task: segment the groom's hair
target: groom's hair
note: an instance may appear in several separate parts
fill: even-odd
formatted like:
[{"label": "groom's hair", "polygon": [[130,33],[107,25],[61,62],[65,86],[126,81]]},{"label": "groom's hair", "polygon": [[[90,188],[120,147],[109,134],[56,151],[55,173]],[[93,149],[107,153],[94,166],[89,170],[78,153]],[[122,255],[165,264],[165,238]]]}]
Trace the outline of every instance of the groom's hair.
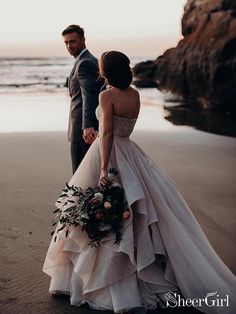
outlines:
[{"label": "groom's hair", "polygon": [[84,29],[78,25],[71,24],[73,25],[70,25],[65,29],[62,31],[62,36],[64,36],[68,34],[76,32],[74,33],[76,33],[82,37],[84,37]]}]

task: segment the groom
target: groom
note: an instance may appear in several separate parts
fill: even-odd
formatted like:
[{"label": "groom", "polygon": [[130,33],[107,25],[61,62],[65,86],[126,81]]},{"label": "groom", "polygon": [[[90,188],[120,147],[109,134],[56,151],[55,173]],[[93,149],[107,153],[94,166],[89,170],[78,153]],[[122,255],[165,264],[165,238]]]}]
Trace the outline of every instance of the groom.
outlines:
[{"label": "groom", "polygon": [[75,58],[75,62],[67,81],[71,100],[69,119],[68,135],[68,139],[71,143],[71,155],[73,174],[81,162],[91,144],[97,136],[98,124],[95,114],[96,107],[98,106],[98,95],[104,83],[99,77],[98,62],[96,58],[86,49],[84,31],[79,25],[69,25],[62,33],[64,42],[69,53]]}]

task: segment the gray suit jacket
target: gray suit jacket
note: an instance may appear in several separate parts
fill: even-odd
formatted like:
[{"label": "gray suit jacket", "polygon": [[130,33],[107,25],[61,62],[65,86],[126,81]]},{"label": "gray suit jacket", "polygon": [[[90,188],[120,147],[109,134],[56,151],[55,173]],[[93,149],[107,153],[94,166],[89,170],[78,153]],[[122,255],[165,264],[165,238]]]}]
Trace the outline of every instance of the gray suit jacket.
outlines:
[{"label": "gray suit jacket", "polygon": [[101,89],[104,83],[103,80],[99,79],[98,61],[87,49],[76,62],[68,78],[68,82],[69,92],[71,99],[69,119],[68,136],[68,140],[72,142],[81,142],[82,130],[85,128],[94,127],[97,131],[98,127],[98,122],[95,113],[96,108],[98,105],[98,96]]}]

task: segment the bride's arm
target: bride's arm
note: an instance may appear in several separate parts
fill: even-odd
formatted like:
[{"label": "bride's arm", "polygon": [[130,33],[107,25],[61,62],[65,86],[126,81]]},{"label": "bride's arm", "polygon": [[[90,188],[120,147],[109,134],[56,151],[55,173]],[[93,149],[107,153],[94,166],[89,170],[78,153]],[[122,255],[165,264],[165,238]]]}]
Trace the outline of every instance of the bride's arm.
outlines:
[{"label": "bride's arm", "polygon": [[99,101],[101,113],[101,129],[102,131],[100,135],[100,144],[101,166],[100,183],[103,187],[105,184],[109,184],[109,181],[107,175],[107,170],[111,152],[113,141],[114,132],[113,111],[113,105],[110,99],[109,94],[106,90],[99,95]]}]

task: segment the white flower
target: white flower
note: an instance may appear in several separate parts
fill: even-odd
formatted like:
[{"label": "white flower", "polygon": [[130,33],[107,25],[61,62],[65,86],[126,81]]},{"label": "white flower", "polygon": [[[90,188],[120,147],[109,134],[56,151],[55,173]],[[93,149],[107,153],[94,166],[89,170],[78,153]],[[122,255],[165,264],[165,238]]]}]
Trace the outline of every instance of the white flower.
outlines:
[{"label": "white flower", "polygon": [[97,199],[99,199],[99,201],[102,201],[103,199],[103,194],[99,192],[95,193],[94,197]]}]

